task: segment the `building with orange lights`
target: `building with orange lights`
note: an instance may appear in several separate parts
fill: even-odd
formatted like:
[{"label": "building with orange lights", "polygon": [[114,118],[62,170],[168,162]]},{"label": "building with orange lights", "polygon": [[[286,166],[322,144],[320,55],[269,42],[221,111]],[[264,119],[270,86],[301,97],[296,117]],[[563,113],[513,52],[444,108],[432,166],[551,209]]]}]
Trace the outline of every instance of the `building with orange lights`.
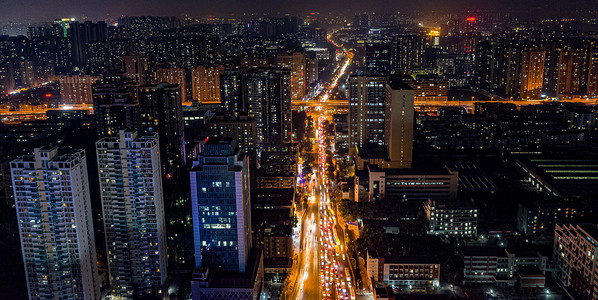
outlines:
[{"label": "building with orange lights", "polygon": [[547,53],[542,49],[535,49],[527,48],[522,52],[521,75],[520,74],[521,83],[519,99],[539,99],[542,93],[544,69],[544,61]]},{"label": "building with orange lights", "polygon": [[221,102],[220,89],[220,77],[224,71],[224,67],[222,66],[208,67],[202,66],[198,66],[191,71],[192,93],[192,98],[201,102]]},{"label": "building with orange lights", "polygon": [[439,285],[440,269],[440,263],[429,257],[423,256],[380,257],[374,257],[369,254],[367,256],[367,268],[368,274],[373,282],[381,283],[392,286],[404,286],[431,287]]},{"label": "building with orange lights", "polygon": [[436,76],[418,76],[415,80],[410,77],[406,78],[405,83],[410,86],[413,90],[415,99],[422,102],[429,101],[447,101],[447,81],[440,78]]},{"label": "building with orange lights", "polygon": [[291,71],[291,99],[303,99],[306,93],[307,79],[306,57],[306,53],[302,52],[295,52],[291,53],[279,53],[276,58],[276,62],[278,67],[288,69]]},{"label": "building with orange lights", "polygon": [[84,75],[63,75],[59,77],[59,78],[62,103],[66,104],[70,104],[93,103],[93,99],[92,86],[99,78],[98,76]]},{"label": "building with orange lights", "polygon": [[594,42],[591,49],[589,57],[588,77],[587,88],[587,95],[590,97],[598,97],[598,43]]},{"label": "building with orange lights", "polygon": [[157,84],[161,83],[176,84],[180,86],[181,90],[181,100],[183,103],[187,101],[187,93],[186,74],[185,70],[181,68],[174,67],[172,68],[159,68],[156,70],[155,81]]}]

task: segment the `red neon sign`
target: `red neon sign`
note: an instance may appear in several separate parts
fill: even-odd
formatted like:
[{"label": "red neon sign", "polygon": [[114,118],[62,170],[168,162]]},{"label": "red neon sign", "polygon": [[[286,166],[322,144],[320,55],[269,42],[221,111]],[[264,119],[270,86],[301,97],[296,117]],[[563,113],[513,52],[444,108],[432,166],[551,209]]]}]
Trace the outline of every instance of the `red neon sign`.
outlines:
[{"label": "red neon sign", "polygon": [[466,21],[471,22],[475,22],[476,21],[476,17],[468,17],[467,16]]}]

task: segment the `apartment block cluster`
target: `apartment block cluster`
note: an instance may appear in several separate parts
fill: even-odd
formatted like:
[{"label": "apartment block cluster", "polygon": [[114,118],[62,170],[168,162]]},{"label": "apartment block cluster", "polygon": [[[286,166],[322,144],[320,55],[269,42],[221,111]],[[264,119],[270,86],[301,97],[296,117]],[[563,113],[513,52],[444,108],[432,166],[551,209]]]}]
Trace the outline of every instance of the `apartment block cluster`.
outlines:
[{"label": "apartment block cluster", "polygon": [[[225,295],[229,299],[255,299],[264,291],[264,275],[289,272],[294,251],[292,242],[298,146],[293,141],[291,118],[291,100],[304,99],[310,86],[316,85],[319,72],[334,62],[323,30],[302,24],[295,16],[278,19],[263,18],[253,22],[265,31],[249,32],[245,23],[233,30],[225,25],[190,24],[184,27],[177,18],[149,17],[123,17],[118,26],[64,19],[50,25],[31,28],[28,37],[1,36],[0,49],[11,48],[23,50],[25,58],[9,52],[0,67],[0,93],[16,103],[27,98],[39,99],[46,116],[39,119],[16,120],[5,135],[6,159],[2,159],[2,200],[16,208],[28,293],[31,299],[77,298],[98,299],[106,295],[126,299],[141,297],[167,297],[180,287],[178,273],[168,269],[186,270],[192,283],[189,293],[195,300]],[[45,73],[37,70],[38,80],[26,79],[18,67],[23,59],[35,68],[44,60],[30,55],[38,43],[56,41],[65,45],[49,52],[65,61],[62,66],[52,59],[47,62],[56,68]],[[280,44],[283,38],[302,40],[309,45],[303,49],[270,49],[269,45]],[[105,245],[97,246],[95,241],[104,241]],[[235,40],[240,33],[244,42]]]},{"label": "apartment block cluster", "polygon": [[[594,149],[597,124],[596,107],[590,100],[596,97],[595,36],[572,30],[568,34],[553,28],[558,20],[522,29],[513,27],[505,14],[476,12],[469,16],[454,14],[438,30],[430,28],[426,37],[393,29],[398,17],[382,14],[362,14],[355,16],[351,29],[339,34],[342,43],[354,45],[363,58],[357,62],[357,71],[347,81],[348,114],[334,114],[337,158],[350,166],[342,183],[343,211],[361,225],[365,236],[356,243],[369,251],[362,254],[373,289],[379,299],[397,299],[411,293],[434,294],[452,284],[452,292],[459,296],[466,290],[471,297],[508,297],[553,295],[571,299],[594,299],[598,285],[595,279],[596,153]],[[501,28],[514,28],[510,33]]]},{"label": "apartment block cluster", "polygon": [[[76,150],[62,153],[55,147],[35,148],[33,155],[22,157],[11,162],[11,171],[23,253],[30,298],[80,297],[99,298],[101,285],[98,272],[86,154],[84,150]],[[167,275],[166,242],[162,193],[162,171],[160,165],[158,135],[138,137],[136,132],[120,131],[117,137],[103,138],[96,143],[96,150],[107,252],[108,274],[113,296],[132,297],[135,292],[141,295],[162,295]]]}]

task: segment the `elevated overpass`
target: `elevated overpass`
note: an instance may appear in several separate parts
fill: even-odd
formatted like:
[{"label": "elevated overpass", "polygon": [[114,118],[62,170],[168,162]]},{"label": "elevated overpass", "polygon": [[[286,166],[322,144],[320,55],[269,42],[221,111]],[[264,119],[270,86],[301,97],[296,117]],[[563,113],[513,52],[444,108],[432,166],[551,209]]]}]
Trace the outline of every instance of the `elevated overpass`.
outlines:
[{"label": "elevated overpass", "polygon": [[423,112],[432,112],[436,111],[441,107],[450,106],[461,107],[465,108],[467,112],[474,113],[474,103],[498,103],[513,104],[518,107],[522,106],[543,104],[555,102],[576,103],[583,103],[589,105],[594,105],[598,104],[598,98],[574,98],[572,99],[551,100],[547,99],[523,100],[491,100],[487,101],[475,100],[466,100],[462,101],[454,100],[428,100],[418,101],[416,98],[414,105],[416,111]]},{"label": "elevated overpass", "polygon": [[[473,113],[474,104],[478,102],[483,103],[498,103],[513,104],[517,106],[521,106],[542,104],[554,102],[581,103],[589,105],[598,105],[598,98],[574,98],[572,99],[551,100],[547,99],[527,100],[493,100],[489,101],[473,100],[466,100],[462,101],[454,100],[421,100],[415,99],[415,110],[421,112],[435,112],[439,108],[448,106],[461,107],[465,108],[469,113]],[[343,113],[348,112],[349,106],[348,100],[329,100],[325,101],[315,100],[294,100],[292,103],[292,108],[296,110],[307,110],[311,111],[318,110],[335,110],[336,112]]]},{"label": "elevated overpass", "polygon": [[325,101],[315,100],[294,100],[292,103],[292,109],[297,110],[307,110],[311,111],[316,110],[331,110],[340,113],[347,113],[349,106],[348,100],[329,100]]}]

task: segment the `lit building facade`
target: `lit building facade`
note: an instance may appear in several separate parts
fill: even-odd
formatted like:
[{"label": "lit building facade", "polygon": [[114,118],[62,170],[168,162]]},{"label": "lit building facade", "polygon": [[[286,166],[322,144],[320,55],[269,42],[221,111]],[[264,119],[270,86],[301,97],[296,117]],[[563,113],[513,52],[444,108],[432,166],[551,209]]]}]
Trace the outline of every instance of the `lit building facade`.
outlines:
[{"label": "lit building facade", "polygon": [[271,188],[275,189],[284,188],[295,188],[297,171],[298,153],[297,144],[293,143],[274,143],[265,145],[261,157],[257,180],[259,188]]},{"label": "lit building facade", "polygon": [[546,51],[542,49],[527,48],[523,50],[522,54],[521,73],[521,78],[520,99],[540,99],[542,92],[544,77],[544,70]]},{"label": "lit building facade", "polygon": [[181,100],[184,104],[187,100],[187,89],[185,69],[174,67],[170,68],[157,68],[155,76],[155,82],[159,84],[162,83],[167,83],[173,85],[179,85],[181,90]]},{"label": "lit building facade", "polygon": [[509,262],[509,258],[504,249],[488,248],[463,248],[461,251],[461,256],[464,263],[464,281],[470,283],[495,283],[497,278],[508,278],[513,276],[513,271],[511,267],[512,263]]},{"label": "lit building facade", "polygon": [[424,203],[424,209],[429,222],[429,233],[435,235],[461,237],[477,237],[478,209],[471,204],[467,203],[455,203],[447,201],[437,201],[429,200]]},{"label": "lit building facade", "polygon": [[147,63],[144,57],[139,55],[129,55],[122,57],[122,65],[121,70],[123,71],[123,75],[128,78],[132,79],[139,84],[146,84]]},{"label": "lit building facade", "polygon": [[588,72],[587,95],[590,97],[598,97],[598,42],[593,42],[592,45],[589,56],[588,68]]},{"label": "lit building facade", "polygon": [[402,75],[411,74],[414,69],[421,68],[424,66],[425,54],[425,40],[419,36],[411,35],[402,35],[394,37],[392,44],[391,63],[394,74]]},{"label": "lit building facade", "polygon": [[464,280],[466,283],[483,284],[493,284],[497,286],[514,286],[519,277],[520,283],[525,284],[520,275],[531,268],[536,269],[542,277],[549,268],[548,257],[539,252],[531,251],[516,252],[510,251],[504,248],[494,247],[462,247],[460,251],[464,269]]},{"label": "lit building facade", "polygon": [[286,142],[291,140],[291,75],[288,70],[270,69],[249,70],[245,69],[236,71],[228,71],[223,74],[221,85],[222,108],[228,115],[237,116],[243,113],[255,119],[257,128],[256,150],[259,154],[263,148],[264,143]]},{"label": "lit building facade", "polygon": [[[562,77],[560,80],[563,85],[567,79],[562,76],[557,74],[562,67],[559,62],[563,53],[561,48],[555,44],[540,43],[518,40],[501,41],[485,40],[478,44],[476,56],[476,84],[495,93],[511,99],[540,99],[543,94],[553,95],[556,91],[557,80],[558,76]],[[569,56],[564,56],[561,60],[565,61]]]},{"label": "lit building facade", "polygon": [[386,91],[384,111],[384,135],[385,143],[389,157],[389,161],[386,167],[393,168],[411,168],[413,151],[414,106],[414,90],[408,85],[400,81],[390,80],[386,86]]},{"label": "lit building facade", "polygon": [[181,90],[181,86],[163,83],[156,85],[139,85],[140,130],[146,134],[158,133],[160,141],[160,151],[163,173],[166,179],[179,176],[185,164],[184,133],[184,120],[182,111]]},{"label": "lit building facade", "polygon": [[130,83],[118,76],[113,77],[109,76],[105,76],[92,86],[94,115],[97,123],[98,132],[101,137],[117,135],[119,130],[129,129],[130,130],[138,130],[140,126],[139,103],[133,89]]},{"label": "lit building facade", "polygon": [[84,150],[78,150],[68,154],[58,155],[58,148],[35,148],[33,155],[21,157],[11,162],[11,173],[23,258],[25,269],[29,299],[100,299],[100,284],[98,273],[91,204],[86,160]]},{"label": "lit building facade", "polygon": [[252,214],[251,218],[252,224],[252,243],[253,247],[263,249],[264,261],[265,268],[273,268],[278,270],[291,267],[293,252],[293,205],[295,196],[295,192],[294,188],[282,188],[278,189],[266,188],[258,188],[252,191]]},{"label": "lit building facade", "polygon": [[390,197],[403,202],[416,201],[420,203],[429,199],[436,200],[455,199],[458,195],[458,172],[449,170],[445,168],[441,169],[383,169],[376,165],[369,164],[366,170],[360,170],[356,172],[355,185],[354,189],[355,193],[355,201],[374,201],[386,197]]},{"label": "lit building facade", "polygon": [[390,45],[378,44],[373,44],[365,46],[365,75],[369,75],[386,76],[390,75],[391,69],[391,57],[392,49]]},{"label": "lit building facade", "polygon": [[385,191],[386,196],[390,196],[402,198],[407,201],[411,200],[424,201],[428,199],[456,199],[458,191],[458,172],[452,172],[445,169],[439,170],[410,170],[390,169],[386,174],[385,182],[386,181]]},{"label": "lit building facade", "polygon": [[2,95],[7,94],[11,92],[15,89],[15,85],[14,72],[12,66],[9,64],[3,64],[5,65],[0,65],[0,95]]},{"label": "lit building facade", "polygon": [[245,154],[254,162],[256,158],[255,155],[257,134],[256,121],[246,115],[240,115],[236,117],[227,117],[218,114],[213,116],[210,121],[208,129],[208,137],[221,138],[227,137],[230,138],[236,138],[239,145]]},{"label": "lit building facade", "polygon": [[581,47],[574,45],[564,45],[559,54],[558,76],[557,87],[557,95],[560,97],[564,97],[576,95],[579,95],[582,84],[583,86],[582,77],[585,77],[584,68],[586,61],[586,51]]},{"label": "lit building facade", "polygon": [[367,267],[368,275],[372,278],[374,282],[379,282],[391,286],[405,286],[428,287],[435,287],[439,286],[440,274],[440,263],[428,257],[411,256],[393,257],[373,257],[368,254],[367,259]]},{"label": "lit building facade", "polygon": [[354,156],[356,147],[361,147],[369,143],[384,145],[385,114],[385,103],[386,95],[385,88],[388,78],[384,76],[351,76],[349,80],[350,91],[349,104],[349,155]]},{"label": "lit building facade", "polygon": [[111,294],[115,296],[129,298],[136,294],[148,296],[161,296],[167,275],[167,263],[166,240],[163,198],[158,136],[137,137],[137,132],[120,130],[117,137],[106,137],[97,142],[96,146],[106,245]]},{"label": "lit building facade", "polygon": [[193,226],[196,267],[208,267],[227,272],[245,272],[251,240],[250,191],[249,169],[247,158],[232,138],[211,138],[203,145],[202,150],[190,173]]},{"label": "lit building facade", "polygon": [[582,299],[598,299],[598,228],[592,224],[557,224],[555,228],[554,243],[554,259],[557,261],[558,271],[556,276],[564,286],[571,287],[578,295]]},{"label": "lit building facade", "polygon": [[414,91],[414,97],[419,101],[447,101],[447,81],[435,76],[418,76],[416,80],[405,80],[405,83],[411,87]]},{"label": "lit building facade", "polygon": [[71,76],[63,75],[59,77],[59,78],[62,103],[69,104],[80,104],[84,103],[91,104],[93,103],[92,92],[92,85],[100,78],[96,76],[86,75],[73,75]]},{"label": "lit building facade", "polygon": [[590,208],[583,204],[564,200],[558,198],[552,201],[547,199],[540,201],[537,200],[529,203],[519,203],[517,215],[517,230],[523,235],[532,237],[536,235],[550,235],[554,230],[555,224],[560,223],[573,223],[582,219],[589,214]]},{"label": "lit building facade", "polygon": [[278,54],[276,58],[277,63],[278,67],[290,70],[291,74],[291,99],[299,100],[303,99],[306,93],[307,83],[307,68],[306,61],[307,57],[305,52],[292,52],[294,53],[282,54]]},{"label": "lit building facade", "polygon": [[210,67],[198,66],[191,71],[192,91],[192,98],[201,102],[214,103],[218,103],[221,101],[220,86],[220,77],[224,71],[224,67],[220,66]]}]

